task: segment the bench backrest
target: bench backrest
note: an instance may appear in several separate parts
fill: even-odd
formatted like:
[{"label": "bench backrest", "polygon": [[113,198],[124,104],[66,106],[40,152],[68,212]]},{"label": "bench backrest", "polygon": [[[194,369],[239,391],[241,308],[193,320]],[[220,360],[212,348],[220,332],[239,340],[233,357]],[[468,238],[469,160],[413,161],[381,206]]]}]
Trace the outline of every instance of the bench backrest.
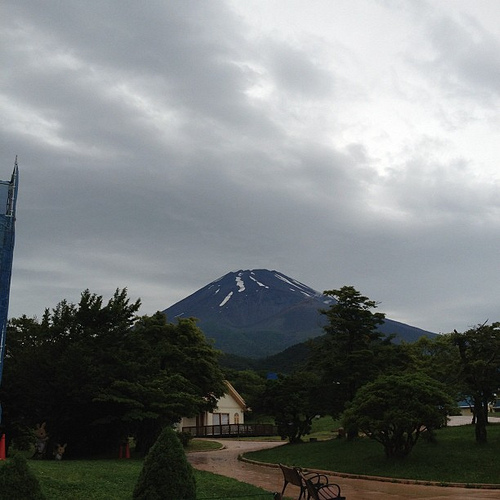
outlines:
[{"label": "bench backrest", "polygon": [[301,487],[303,486],[302,479],[300,475],[300,474],[296,468],[287,466],[282,464],[279,464],[280,467],[282,471],[285,481],[291,484]]}]

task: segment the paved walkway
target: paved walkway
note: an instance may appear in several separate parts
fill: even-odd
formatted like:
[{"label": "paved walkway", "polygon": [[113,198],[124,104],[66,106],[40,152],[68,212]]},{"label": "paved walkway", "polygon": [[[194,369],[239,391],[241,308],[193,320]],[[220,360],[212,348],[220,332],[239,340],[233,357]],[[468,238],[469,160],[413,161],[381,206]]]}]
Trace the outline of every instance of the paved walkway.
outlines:
[{"label": "paved walkway", "polygon": [[[188,454],[188,459],[195,468],[234,478],[240,481],[255,485],[271,492],[281,492],[283,481],[281,472],[278,468],[251,464],[238,460],[238,456],[243,453],[282,445],[283,442],[234,441],[223,439],[224,449],[208,452],[196,452]],[[429,500],[460,499],[483,500],[500,499],[500,490],[476,489],[471,489],[459,487],[451,487],[431,486],[386,482],[330,476],[330,481],[339,483],[342,488],[342,493],[350,500],[411,500],[424,499]],[[289,485],[285,493],[287,497],[298,498],[298,488]]]}]

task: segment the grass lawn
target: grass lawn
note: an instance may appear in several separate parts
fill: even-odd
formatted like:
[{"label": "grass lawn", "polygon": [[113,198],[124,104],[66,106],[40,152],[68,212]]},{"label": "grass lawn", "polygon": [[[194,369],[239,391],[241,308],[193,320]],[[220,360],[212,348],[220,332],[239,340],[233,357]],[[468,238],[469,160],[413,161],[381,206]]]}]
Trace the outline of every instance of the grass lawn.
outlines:
[{"label": "grass lawn", "polygon": [[477,483],[485,483],[500,484],[500,423],[488,425],[488,443],[484,445],[475,444],[474,426],[447,427],[436,432],[437,443],[430,443],[420,439],[408,458],[402,461],[389,460],[385,457],[382,445],[366,438],[359,438],[351,442],[336,439],[282,446],[277,448],[244,454],[251,459],[272,463],[281,463],[309,468],[368,475],[446,482]]},{"label": "grass lawn", "polygon": [[213,451],[221,448],[222,444],[220,442],[208,440],[197,439],[195,438],[190,441],[188,445],[185,449],[186,453],[192,452],[207,451]]},{"label": "grass lawn", "polygon": [[[129,459],[131,460],[114,460],[36,461],[29,460],[28,464],[38,478],[43,491],[48,500],[131,500],[134,487],[142,466],[142,460]],[[272,496],[261,489],[226,477],[202,471],[195,470],[198,499],[222,499],[229,500],[233,497],[242,497],[238,500],[245,500],[244,495],[248,495],[247,499],[256,500],[270,500]]]}]

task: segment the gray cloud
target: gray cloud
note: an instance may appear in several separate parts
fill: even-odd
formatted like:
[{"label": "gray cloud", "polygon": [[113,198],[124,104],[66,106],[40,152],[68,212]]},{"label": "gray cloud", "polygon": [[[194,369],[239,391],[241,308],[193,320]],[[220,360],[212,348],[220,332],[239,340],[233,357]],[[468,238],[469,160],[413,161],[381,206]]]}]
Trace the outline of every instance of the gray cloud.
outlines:
[{"label": "gray cloud", "polygon": [[[372,5],[360,0],[357,11],[370,10],[362,28],[346,4],[321,5],[315,15],[317,29],[310,29],[310,18],[300,22],[256,21],[254,15],[264,5],[253,1],[246,6],[225,1],[201,2],[46,2],[6,1],[1,24],[2,60],[6,69],[2,74],[0,142],[4,168],[1,178],[9,178],[14,156],[18,153],[21,172],[11,314],[39,315],[62,299],[77,301],[83,288],[109,296],[116,287],[128,286],[131,297],[142,297],[144,315],[165,308],[228,271],[243,268],[275,268],[321,291],[350,283],[381,304],[380,309],[395,319],[437,331],[460,329],[496,316],[499,290],[495,250],[499,245],[499,183],[494,164],[498,124],[487,104],[496,101],[499,33],[487,28],[475,11],[457,17],[429,4],[379,2]],[[306,5],[298,2],[285,14],[299,16]],[[326,31],[321,20],[332,19]],[[386,46],[382,34],[393,38]],[[391,33],[378,31],[390,24]]]}]

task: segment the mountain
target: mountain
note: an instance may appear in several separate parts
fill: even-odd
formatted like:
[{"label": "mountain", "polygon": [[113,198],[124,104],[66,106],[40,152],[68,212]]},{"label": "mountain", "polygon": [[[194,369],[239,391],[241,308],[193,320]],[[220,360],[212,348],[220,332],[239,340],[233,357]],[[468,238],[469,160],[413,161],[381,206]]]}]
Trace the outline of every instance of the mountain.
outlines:
[{"label": "mountain", "polygon": [[[170,322],[181,317],[194,317],[198,319],[198,324],[208,338],[214,339],[216,348],[224,352],[250,358],[261,358],[276,354],[294,345],[323,334],[323,327],[326,318],[317,311],[321,309],[327,309],[334,300],[300,282],[277,271],[258,269],[231,272],[209,284],[163,311]],[[432,333],[388,319],[380,328],[386,334],[397,334],[397,339],[411,342],[424,335],[433,335]]]}]

